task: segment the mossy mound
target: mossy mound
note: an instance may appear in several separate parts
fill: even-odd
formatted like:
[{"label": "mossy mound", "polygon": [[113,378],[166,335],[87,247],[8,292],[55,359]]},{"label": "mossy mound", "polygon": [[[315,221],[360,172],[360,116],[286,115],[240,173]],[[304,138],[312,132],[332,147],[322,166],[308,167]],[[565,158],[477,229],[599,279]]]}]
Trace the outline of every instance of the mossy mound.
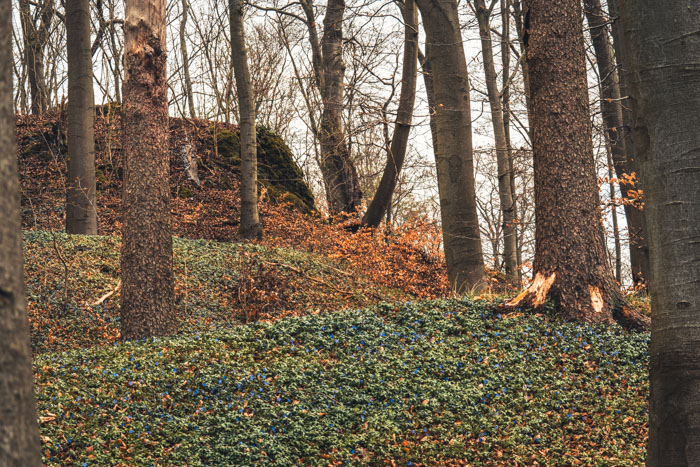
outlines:
[{"label": "mossy mound", "polygon": [[[311,212],[315,209],[313,194],[304,180],[302,171],[294,160],[291,150],[281,137],[266,127],[258,126],[257,132],[258,180],[267,190],[269,196],[273,199],[280,202],[290,202],[298,209],[304,212]],[[227,164],[234,168],[239,168],[241,164],[240,151],[241,147],[239,130],[232,131],[219,127],[210,127],[208,143],[211,151],[215,151]]]}]

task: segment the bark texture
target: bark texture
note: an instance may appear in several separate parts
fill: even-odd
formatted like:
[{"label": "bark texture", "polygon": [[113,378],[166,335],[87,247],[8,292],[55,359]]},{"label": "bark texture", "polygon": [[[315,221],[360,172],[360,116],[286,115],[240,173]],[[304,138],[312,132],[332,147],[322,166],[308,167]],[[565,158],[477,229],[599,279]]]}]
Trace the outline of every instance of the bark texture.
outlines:
[{"label": "bark texture", "polygon": [[517,238],[514,202],[512,191],[512,161],[509,156],[509,144],[506,132],[501,97],[498,87],[491,35],[490,19],[492,10],[486,6],[485,0],[475,0],[474,4],[480,32],[484,70],[496,148],[499,199],[503,220],[502,226],[504,249],[503,263],[505,267],[505,273],[511,282],[519,283],[517,252]]},{"label": "bark texture", "polygon": [[[625,142],[627,169],[635,174],[637,179],[634,189],[643,192],[643,182],[639,168],[638,159],[646,156],[637,153],[632,130],[634,120],[633,109],[627,98],[629,96],[626,57],[623,44],[618,4],[618,0],[608,0],[609,14],[614,22],[611,29],[613,46],[618,73],[618,79],[621,97],[623,122],[622,129],[622,136]],[[627,218],[630,247],[630,259],[634,284],[639,287],[649,289],[650,266],[647,225],[645,211],[636,205],[634,210],[624,210]],[[646,150],[646,146],[640,149]]]},{"label": "bark texture", "polygon": [[67,233],[97,235],[95,160],[94,111],[93,78],[91,52],[90,19],[90,7],[89,0],[73,0],[66,3],[66,16],[68,71],[68,180],[66,204],[66,229]]},{"label": "bark texture", "polygon": [[469,80],[459,22],[456,0],[417,0],[426,33],[435,98],[437,145],[435,150],[444,247],[449,279],[456,292],[462,292],[483,287],[485,273],[477,214],[473,163]]},{"label": "bark texture", "polygon": [[28,319],[26,309],[21,230],[19,207],[20,201],[15,143],[15,122],[13,106],[11,0],[0,0],[0,181],[0,253],[0,465],[10,467],[41,466],[39,433],[34,390]]},{"label": "bark texture", "polygon": [[394,132],[392,138],[386,165],[377,190],[364,216],[362,224],[377,228],[386,212],[388,224],[390,221],[391,200],[405,159],[410,131],[416,92],[418,52],[418,23],[417,10],[414,0],[406,0],[402,5],[402,13],[405,31],[401,87]]},{"label": "bark texture", "polygon": [[255,110],[248,61],[243,20],[243,7],[242,0],[229,0],[230,14],[231,54],[236,83],[239,108],[239,114],[241,146],[241,217],[239,231],[244,238],[262,238],[262,229],[259,220],[257,186],[257,158]]},{"label": "bark texture", "polygon": [[619,4],[623,27],[631,100],[635,117],[633,132],[645,187],[645,199],[651,257],[651,283],[652,319],[650,354],[650,426],[646,465],[697,465],[700,455],[700,130],[700,40],[698,33],[700,22],[700,3],[693,0],[660,3],[652,0],[621,0]]},{"label": "bark texture", "polygon": [[124,176],[121,265],[122,283],[121,318],[121,334],[124,339],[173,334],[176,328],[172,262],[172,244],[169,201],[169,152],[165,38],[165,0],[127,0],[126,4],[124,64],[126,73],[123,91],[122,131],[125,172]]},{"label": "bark texture", "polygon": [[530,82],[530,102],[532,109],[532,128],[535,182],[536,246],[533,282],[524,292],[510,302],[510,306],[525,305],[540,307],[550,298],[565,317],[572,320],[599,323],[618,322],[625,327],[640,329],[649,323],[627,305],[619,290],[610,270],[602,237],[598,203],[598,194],[593,154],[586,73],[581,6],[578,0],[563,0],[556,2],[545,0],[529,0],[525,2],[528,31],[527,57]]},{"label": "bark texture", "polygon": [[319,136],[321,148],[321,169],[326,187],[330,213],[335,214],[342,212],[354,212],[360,205],[362,194],[355,166],[351,159],[345,136],[342,119],[344,96],[344,82],[345,64],[343,60],[343,20],[345,12],[345,0],[328,0],[324,22],[324,31],[321,41],[323,77],[321,91],[323,106]]},{"label": "bark texture", "polygon": [[44,71],[45,67],[45,61],[44,50],[48,40],[49,30],[55,14],[55,0],[46,0],[37,5],[33,13],[31,7],[32,2],[28,0],[19,0],[20,21],[23,35],[24,57],[30,89],[31,103],[31,113],[38,114],[45,112],[49,105],[49,94]]}]

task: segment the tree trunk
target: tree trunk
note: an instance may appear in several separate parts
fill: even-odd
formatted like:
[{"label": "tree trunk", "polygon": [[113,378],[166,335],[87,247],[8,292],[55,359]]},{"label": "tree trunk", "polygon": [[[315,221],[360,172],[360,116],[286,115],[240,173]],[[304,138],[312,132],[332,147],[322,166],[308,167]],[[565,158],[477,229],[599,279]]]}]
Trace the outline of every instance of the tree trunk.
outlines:
[{"label": "tree trunk", "polygon": [[11,467],[40,466],[41,462],[39,432],[33,383],[32,359],[25,293],[20,215],[19,211],[20,201],[15,140],[15,118],[13,105],[12,64],[12,16],[10,0],[0,0],[0,120],[0,220],[0,320],[0,465]]},{"label": "tree trunk", "polygon": [[608,175],[610,198],[611,214],[613,227],[615,254],[615,278],[618,284],[622,284],[622,265],[621,244],[619,226],[618,221],[617,208],[615,200],[615,185],[613,181],[614,176],[613,169],[613,162],[612,151],[608,143],[606,147],[608,171]]},{"label": "tree trunk", "polygon": [[345,138],[342,119],[344,96],[344,80],[345,64],[343,60],[343,48],[342,25],[345,9],[345,0],[328,0],[324,23],[324,32],[321,40],[323,80],[321,91],[323,106],[319,138],[321,147],[321,169],[327,190],[330,214],[336,214],[342,212],[353,213],[359,206],[362,195],[355,166],[351,159]]},{"label": "tree trunk", "polygon": [[386,165],[379,185],[372,201],[362,221],[363,225],[378,227],[385,213],[389,216],[391,198],[399,177],[405,158],[410,130],[416,91],[417,71],[418,35],[418,22],[417,11],[414,0],[405,0],[401,9],[404,22],[405,34],[403,60],[402,79],[397,116]]},{"label": "tree trunk", "polygon": [[516,229],[513,198],[511,190],[511,172],[509,161],[508,141],[506,135],[501,98],[497,83],[497,79],[490,28],[490,19],[491,11],[486,7],[485,0],[475,0],[474,4],[480,32],[484,70],[491,113],[492,124],[496,146],[500,206],[503,218],[502,230],[503,228],[504,250],[503,261],[506,275],[513,284],[518,282],[518,273],[516,235]]},{"label": "tree trunk", "polygon": [[20,19],[23,35],[24,57],[27,67],[27,75],[30,87],[31,105],[31,113],[38,114],[45,112],[49,105],[49,96],[44,71],[44,51],[48,38],[48,33],[55,11],[54,0],[46,0],[36,5],[37,10],[38,26],[33,20],[29,0],[19,0]]},{"label": "tree trunk", "polygon": [[[639,288],[649,289],[650,265],[646,216],[639,200],[632,205],[624,207],[627,219],[630,250],[630,260],[634,284]],[[638,157],[645,157],[636,152],[632,129],[634,119],[633,112],[629,104],[621,105],[623,121],[622,130],[622,136],[625,142],[625,157],[628,173],[637,175],[634,189],[638,192],[643,192],[643,183],[637,161]],[[616,20],[612,27],[613,45],[617,64],[620,95],[624,100],[629,94],[627,83],[627,73],[620,21]],[[608,0],[610,16],[617,19],[618,13],[617,0]],[[621,102],[628,102],[626,99]]]},{"label": "tree trunk", "polygon": [[248,62],[243,19],[243,6],[241,0],[230,0],[229,6],[230,13],[231,55],[235,77],[239,108],[240,137],[241,145],[241,218],[239,231],[242,236],[249,239],[262,237],[262,229],[259,221],[257,187],[257,159],[255,109]]},{"label": "tree trunk", "polygon": [[[633,156],[633,152],[627,151],[624,135],[624,129],[623,110],[617,70],[610,41],[606,29],[606,19],[599,0],[584,0],[584,10],[590,30],[600,77],[602,118],[606,128],[606,135],[611,149],[613,165],[616,176],[620,182],[622,196],[628,200],[623,204],[627,220],[629,235],[630,260],[632,269],[632,274],[635,284],[639,284],[645,281],[643,268],[648,273],[648,249],[640,234],[642,230],[646,230],[643,214],[626,195],[628,191],[624,186],[625,175],[631,175],[635,172],[628,160],[628,153]],[[633,188],[641,189],[640,185]],[[640,242],[645,245],[642,249]]]},{"label": "tree trunk", "polygon": [[517,231],[519,220],[517,206],[518,202],[516,188],[516,180],[510,130],[510,114],[511,110],[510,101],[510,85],[511,77],[510,72],[511,42],[510,29],[511,15],[510,10],[511,0],[501,0],[501,10],[502,31],[501,52],[503,73],[502,74],[503,86],[502,97],[503,119],[508,155],[508,165],[509,169],[512,201],[512,210],[516,225],[514,226],[516,241],[516,253],[517,275],[518,285],[522,280],[522,246]]},{"label": "tree trunk", "polygon": [[578,0],[529,0],[525,4],[529,20],[527,54],[531,99],[535,184],[536,246],[533,282],[524,292],[510,302],[510,306],[528,305],[538,308],[549,298],[567,319],[595,323],[611,323],[615,321],[628,328],[642,329],[648,324],[644,317],[628,306],[610,271],[602,235],[597,201],[598,195],[592,143],[583,34],[581,19],[581,6]]},{"label": "tree trunk", "polygon": [[633,131],[645,188],[645,201],[651,257],[651,287],[652,321],[650,351],[650,426],[646,465],[696,465],[700,456],[700,151],[700,45],[697,38],[700,15],[700,3],[693,0],[660,3],[653,0],[620,0],[619,5],[622,22],[632,108],[635,116]]},{"label": "tree trunk", "polygon": [[183,63],[183,69],[185,84],[185,92],[190,118],[196,118],[194,103],[192,84],[190,72],[189,59],[186,40],[187,34],[186,26],[189,13],[189,0],[182,0],[182,18],[180,26],[180,41]]},{"label": "tree trunk", "polygon": [[473,161],[470,104],[470,89],[456,0],[416,0],[421,13],[426,33],[426,42],[429,46],[435,97],[437,141],[436,158],[444,247],[449,279],[452,286],[459,293],[483,287],[485,274],[477,213]]},{"label": "tree trunk", "polygon": [[121,323],[122,338],[129,339],[172,334],[176,328],[174,300],[169,192],[169,152],[165,36],[165,0],[127,0],[125,20],[125,50],[124,61],[126,73],[123,92],[122,131],[125,172],[124,176],[121,265],[122,282]]},{"label": "tree trunk", "polygon": [[97,235],[94,115],[93,76],[92,66],[90,34],[90,7],[89,0],[74,0],[66,3],[66,20],[68,67],[68,182],[66,204],[66,232],[73,234]]}]

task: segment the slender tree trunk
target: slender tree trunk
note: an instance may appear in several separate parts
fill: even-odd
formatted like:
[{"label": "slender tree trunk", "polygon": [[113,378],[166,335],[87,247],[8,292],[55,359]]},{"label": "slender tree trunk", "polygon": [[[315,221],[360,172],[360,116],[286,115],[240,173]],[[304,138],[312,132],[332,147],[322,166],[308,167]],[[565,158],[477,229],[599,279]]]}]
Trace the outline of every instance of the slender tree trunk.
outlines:
[{"label": "slender tree trunk", "polygon": [[175,332],[176,322],[174,299],[169,191],[169,153],[165,34],[165,0],[126,0],[124,65],[126,73],[123,92],[122,131],[125,172],[124,176],[121,265],[122,282],[121,321],[122,338],[131,339],[157,335],[168,335]]},{"label": "slender tree trunk", "polygon": [[480,32],[484,70],[491,113],[492,125],[495,139],[498,173],[498,181],[500,205],[503,218],[503,228],[504,247],[503,263],[505,267],[505,273],[509,280],[514,283],[518,282],[518,273],[516,235],[516,229],[513,198],[511,190],[511,174],[508,153],[508,142],[506,136],[501,98],[497,83],[497,78],[490,28],[490,19],[491,11],[486,7],[485,0],[475,0],[474,4]]},{"label": "slender tree trunk", "polygon": [[422,73],[424,80],[424,85],[426,89],[426,93],[429,113],[429,123],[431,134],[431,140],[433,147],[433,151],[436,157],[436,165],[437,163],[438,146],[437,131],[436,110],[434,84],[432,73],[432,66],[430,58],[430,49],[429,44],[426,43],[425,48],[425,55],[418,49],[418,59],[421,65]]},{"label": "slender tree trunk", "polygon": [[196,118],[194,103],[192,83],[190,72],[189,58],[186,39],[187,35],[187,21],[189,13],[189,0],[182,0],[182,19],[180,25],[180,41],[183,63],[183,68],[185,84],[185,92],[190,118]]},{"label": "slender tree trunk", "polygon": [[38,10],[37,16],[39,21],[38,26],[33,21],[29,0],[19,0],[20,19],[24,41],[24,57],[27,67],[27,74],[30,87],[31,105],[31,113],[38,114],[45,112],[49,106],[49,94],[44,72],[44,51],[48,37],[48,31],[54,16],[54,0],[46,0],[35,6]]},{"label": "slender tree trunk", "polygon": [[618,221],[617,208],[615,200],[615,185],[613,181],[614,176],[613,165],[612,151],[608,143],[606,146],[608,173],[611,213],[613,226],[615,253],[615,277],[618,284],[622,284],[622,265],[621,244],[619,226]]},{"label": "slender tree trunk", "polygon": [[402,79],[397,116],[386,165],[380,183],[363,219],[363,224],[374,228],[378,227],[385,213],[390,212],[390,204],[392,195],[398,181],[405,158],[410,130],[416,91],[417,73],[418,31],[418,22],[417,11],[414,0],[406,0],[402,5],[402,14],[404,21],[405,34],[403,60]]},{"label": "slender tree trunk", "polygon": [[459,293],[484,286],[485,273],[476,203],[472,145],[470,102],[470,89],[456,0],[416,0],[422,16],[429,48],[435,97],[437,135],[436,160],[444,247],[449,279],[454,289]]},{"label": "slender tree trunk", "polygon": [[651,287],[652,321],[650,351],[650,426],[646,465],[696,465],[700,456],[700,134],[700,45],[696,37],[700,22],[700,3],[693,0],[660,3],[652,0],[620,0],[619,5],[622,22],[631,101],[634,115],[634,138],[645,188],[645,199],[651,257]]},{"label": "slender tree trunk", "polygon": [[640,329],[648,325],[647,320],[627,305],[610,271],[602,235],[597,200],[598,194],[592,144],[581,11],[579,0],[527,0],[525,4],[529,21],[529,37],[527,53],[532,112],[532,129],[534,156],[536,221],[536,249],[533,283],[509,304],[540,307],[550,298],[567,319],[587,322],[610,323],[616,320],[625,327]]},{"label": "slender tree trunk", "polygon": [[[627,83],[628,82],[621,28],[621,24],[618,19],[618,0],[608,0],[610,17],[617,19],[612,26],[613,43],[618,73],[618,79],[620,94],[623,99],[621,103],[623,125],[620,127],[625,144],[625,159],[627,163],[627,174],[636,176],[635,186],[631,187],[639,193],[643,193],[643,184],[637,160],[645,155],[637,153],[632,130],[634,118],[633,111],[626,98],[629,94]],[[644,210],[638,201],[625,207],[630,248],[630,259],[634,284],[639,288],[649,289],[650,267],[647,224]],[[627,194],[630,190],[625,190],[622,195]],[[642,150],[648,147],[643,145]]]},{"label": "slender tree trunk", "polygon": [[257,187],[257,159],[255,109],[246,49],[242,0],[229,0],[230,14],[231,54],[236,83],[239,108],[241,151],[241,218],[239,232],[244,238],[262,238],[262,229],[259,221]]},{"label": "slender tree trunk", "polygon": [[15,140],[15,118],[13,105],[12,64],[12,13],[10,0],[0,0],[0,181],[0,253],[0,465],[9,467],[40,466],[41,462],[39,432],[33,383],[32,359],[26,303],[23,263],[21,226],[19,209],[20,201]]},{"label": "slender tree trunk", "polygon": [[511,0],[501,0],[502,39],[501,46],[502,68],[503,68],[502,79],[503,83],[502,100],[503,120],[508,156],[508,163],[512,202],[512,210],[516,225],[514,226],[516,246],[517,279],[519,284],[522,279],[522,271],[520,267],[522,264],[522,248],[517,231],[519,220],[517,206],[516,178],[514,168],[514,160],[512,148],[510,129],[510,114],[511,110],[510,101],[510,82],[511,78],[510,71],[511,44],[510,31],[511,15],[510,10]]},{"label": "slender tree trunk", "polygon": [[328,0],[324,23],[324,32],[321,40],[323,84],[321,91],[323,102],[320,131],[321,156],[322,160],[321,169],[328,193],[329,211],[333,214],[344,212],[353,213],[359,206],[362,195],[355,166],[350,157],[342,121],[342,115],[344,99],[344,82],[345,64],[343,60],[343,30],[342,26],[345,10],[345,0]]},{"label": "slender tree trunk", "polygon": [[[527,54],[527,42],[529,38],[527,30],[528,27],[525,23],[527,18],[523,9],[523,0],[513,0],[513,16],[515,21],[516,31],[520,40],[520,54]],[[529,123],[532,118],[530,100],[530,75],[528,71],[528,60],[520,60],[523,79],[524,91],[528,118]]]},{"label": "slender tree trunk", "polygon": [[95,160],[94,112],[93,79],[90,34],[90,7],[89,0],[73,0],[66,3],[66,16],[68,71],[68,184],[66,203],[66,229],[67,233],[97,235]]}]

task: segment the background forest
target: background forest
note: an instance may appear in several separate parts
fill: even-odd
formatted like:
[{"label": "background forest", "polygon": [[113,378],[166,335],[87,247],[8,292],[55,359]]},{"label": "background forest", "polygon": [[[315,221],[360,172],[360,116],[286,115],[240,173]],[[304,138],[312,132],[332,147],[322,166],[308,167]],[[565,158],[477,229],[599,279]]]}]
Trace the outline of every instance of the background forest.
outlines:
[{"label": "background forest", "polygon": [[697,28],[700,6],[689,0],[661,6],[652,0],[297,0],[0,0],[0,218],[0,377],[0,465],[334,465],[338,464],[477,465],[691,465],[700,458],[698,370],[700,363],[700,199],[698,173],[700,113]]}]

